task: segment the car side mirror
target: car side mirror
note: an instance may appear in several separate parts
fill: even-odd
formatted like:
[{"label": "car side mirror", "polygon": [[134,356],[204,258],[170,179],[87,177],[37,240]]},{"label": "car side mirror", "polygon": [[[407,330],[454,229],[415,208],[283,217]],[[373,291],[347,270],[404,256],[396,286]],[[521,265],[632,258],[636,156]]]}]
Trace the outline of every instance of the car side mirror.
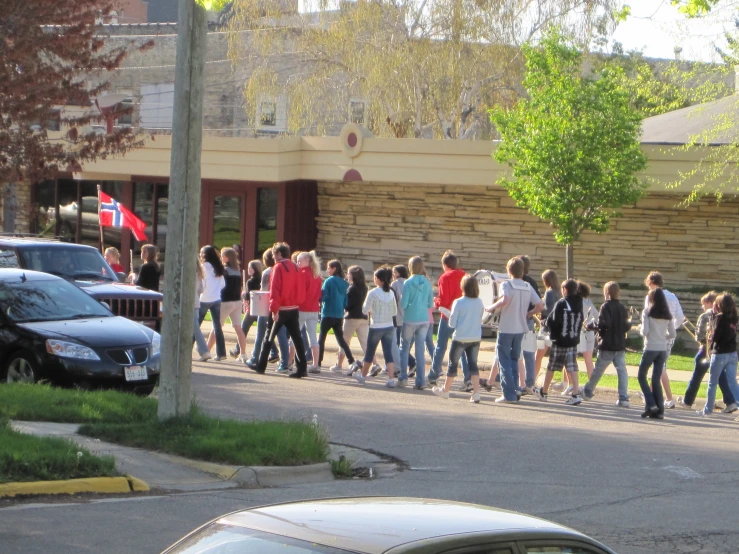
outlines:
[{"label": "car side mirror", "polygon": [[109,304],[105,301],[100,301],[101,306],[102,305],[112,313],[112,310]]},{"label": "car side mirror", "polygon": [[117,272],[116,275],[120,282],[126,282],[127,280],[128,275],[124,272]]}]

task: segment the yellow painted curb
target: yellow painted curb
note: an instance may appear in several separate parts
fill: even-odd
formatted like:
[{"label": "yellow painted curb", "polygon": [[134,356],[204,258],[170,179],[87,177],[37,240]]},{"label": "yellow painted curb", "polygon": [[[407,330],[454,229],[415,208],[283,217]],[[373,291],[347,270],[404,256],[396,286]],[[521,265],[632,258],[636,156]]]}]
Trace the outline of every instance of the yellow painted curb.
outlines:
[{"label": "yellow painted curb", "polygon": [[148,485],[139,479],[128,476],[123,477],[107,477],[50,481],[22,482],[7,483],[0,485],[0,497],[14,497],[20,495],[74,494],[87,492],[112,494],[127,493],[134,491],[149,491]]},{"label": "yellow painted curb", "polygon": [[217,476],[223,480],[229,480],[240,470],[242,466],[235,466],[195,460],[174,455],[161,453],[156,453],[156,455],[163,459],[172,463],[181,465]]},{"label": "yellow painted curb", "polygon": [[146,482],[142,480],[132,476],[126,475],[127,480],[128,480],[131,491],[138,492],[145,492],[150,491],[150,488]]}]

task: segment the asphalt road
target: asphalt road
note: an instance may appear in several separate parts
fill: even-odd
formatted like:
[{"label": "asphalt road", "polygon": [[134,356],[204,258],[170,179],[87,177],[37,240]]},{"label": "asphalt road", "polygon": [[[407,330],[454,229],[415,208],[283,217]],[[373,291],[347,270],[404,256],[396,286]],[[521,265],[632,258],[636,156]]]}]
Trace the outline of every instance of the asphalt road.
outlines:
[{"label": "asphalt road", "polygon": [[300,381],[274,375],[258,376],[233,363],[200,364],[193,379],[197,403],[211,413],[242,419],[261,418],[310,419],[316,414],[334,442],[374,449],[401,459],[408,467],[391,478],[345,481],[280,489],[234,490],[54,503],[0,503],[0,549],[1,553],[157,552],[193,528],[227,511],[256,505],[314,497],[374,494],[425,496],[487,504],[537,515],[581,530],[624,554],[736,552],[738,543],[737,504],[739,489],[739,447],[735,417],[718,414],[703,419],[688,411],[669,410],[664,421],[641,420],[638,399],[630,409],[616,408],[613,393],[600,393],[595,400],[573,408],[551,395],[548,404],[529,399],[515,406],[494,404],[492,395],[484,395],[482,404],[471,405],[466,394],[458,393],[446,402],[427,392],[383,389],[379,378],[363,388],[349,379],[328,374]]}]

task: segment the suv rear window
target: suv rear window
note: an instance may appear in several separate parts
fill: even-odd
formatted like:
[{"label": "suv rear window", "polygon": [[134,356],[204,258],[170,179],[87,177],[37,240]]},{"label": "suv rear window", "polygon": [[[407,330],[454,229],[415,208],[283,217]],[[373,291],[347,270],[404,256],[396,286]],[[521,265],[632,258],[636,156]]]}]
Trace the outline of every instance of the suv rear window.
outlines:
[{"label": "suv rear window", "polygon": [[117,282],[118,278],[102,256],[97,250],[86,248],[64,247],[56,246],[54,247],[42,247],[21,250],[20,254],[24,263],[24,268],[48,273],[69,279],[82,280],[86,279],[112,281]]}]

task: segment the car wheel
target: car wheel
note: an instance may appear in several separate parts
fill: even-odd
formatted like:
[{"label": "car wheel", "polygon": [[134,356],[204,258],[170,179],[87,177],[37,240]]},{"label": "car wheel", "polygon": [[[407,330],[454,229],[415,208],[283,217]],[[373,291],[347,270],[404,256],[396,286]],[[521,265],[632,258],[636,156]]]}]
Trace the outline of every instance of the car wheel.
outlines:
[{"label": "car wheel", "polygon": [[9,383],[35,383],[39,381],[39,371],[38,364],[32,355],[26,352],[18,352],[10,355],[7,360],[4,369],[4,380]]},{"label": "car wheel", "polygon": [[69,222],[63,222],[60,227],[59,233],[59,237],[62,241],[69,242],[74,242],[76,239],[76,234],[75,230]]}]

